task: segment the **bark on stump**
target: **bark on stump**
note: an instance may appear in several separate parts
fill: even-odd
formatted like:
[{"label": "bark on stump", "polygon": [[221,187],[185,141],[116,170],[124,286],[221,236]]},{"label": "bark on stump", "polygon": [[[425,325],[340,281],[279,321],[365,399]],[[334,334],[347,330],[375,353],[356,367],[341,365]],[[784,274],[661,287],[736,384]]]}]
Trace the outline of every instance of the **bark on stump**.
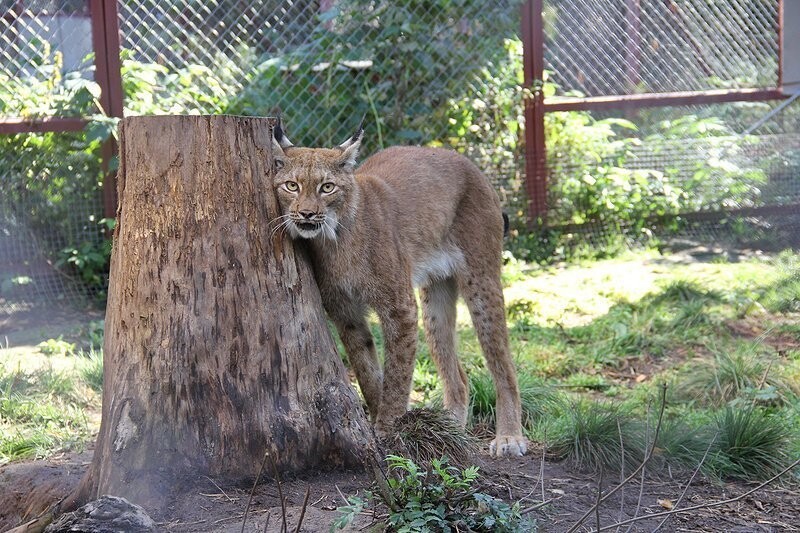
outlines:
[{"label": "bark on stump", "polygon": [[271,118],[163,116],[127,118],[121,124],[118,225],[113,253],[105,330],[102,422],[93,461],[77,492],[70,499],[70,507],[105,494],[124,497],[151,512],[160,513],[175,495],[200,476],[239,481],[254,479],[266,451],[270,451],[281,472],[305,470],[322,465],[359,464],[373,439],[360,402],[349,383],[327,326],[318,291],[305,255],[288,240],[272,231],[278,212],[272,185]]}]

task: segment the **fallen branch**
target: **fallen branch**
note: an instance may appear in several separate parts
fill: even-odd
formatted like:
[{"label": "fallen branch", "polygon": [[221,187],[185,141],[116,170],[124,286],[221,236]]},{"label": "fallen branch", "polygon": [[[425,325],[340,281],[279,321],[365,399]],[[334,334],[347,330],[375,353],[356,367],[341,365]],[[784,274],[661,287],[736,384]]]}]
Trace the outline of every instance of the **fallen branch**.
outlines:
[{"label": "fallen branch", "polygon": [[[683,499],[697,474],[704,463],[719,433],[717,432],[712,439],[707,448],[704,454],[685,487],[678,499],[676,501],[673,508],[677,508]],[[666,516],[651,533],[655,533],[662,527],[663,527],[670,517],[671,516]]]}]

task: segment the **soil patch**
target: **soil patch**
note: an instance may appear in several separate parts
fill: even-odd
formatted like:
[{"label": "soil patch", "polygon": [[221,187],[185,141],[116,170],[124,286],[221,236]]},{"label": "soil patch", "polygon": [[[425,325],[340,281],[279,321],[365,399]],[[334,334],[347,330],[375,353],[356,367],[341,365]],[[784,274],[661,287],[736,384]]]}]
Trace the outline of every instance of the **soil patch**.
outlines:
[{"label": "soil patch", "polygon": [[[533,449],[526,457],[496,460],[482,454],[475,458],[481,472],[481,490],[507,501],[517,501],[537,520],[540,532],[564,532],[593,506],[597,498],[599,476],[577,472],[564,462],[542,461],[542,450]],[[250,496],[252,486],[228,486],[217,480],[202,478],[173,503],[169,517],[153,516],[161,530],[169,532],[239,532],[249,501],[249,509],[244,531],[280,531],[283,518],[277,482],[265,479]],[[660,531],[778,532],[800,530],[800,489],[796,486],[772,485],[735,502],[672,516]],[[14,526],[35,511],[30,504],[36,501],[56,502],[77,484],[90,459],[90,451],[38,461],[16,463],[0,468],[0,531]],[[329,472],[313,472],[284,479],[279,488],[286,501],[286,521],[292,532],[298,522],[307,488],[309,497],[301,532],[328,532],[340,506],[344,505],[343,495],[361,494],[372,486],[369,476],[362,471],[338,470]],[[689,472],[668,472],[658,477],[648,477],[641,488],[638,482],[629,484],[602,504],[599,513],[592,512],[579,531],[596,530],[598,517],[602,528],[636,516],[649,516],[675,505],[690,476]],[[739,483],[719,483],[697,478],[678,507],[710,504],[742,495],[755,486]],[[380,507],[361,515],[347,531],[381,531],[387,509]],[[630,531],[652,531],[662,521],[661,517],[635,522]],[[603,480],[603,494],[616,485],[620,477],[616,474]]]}]

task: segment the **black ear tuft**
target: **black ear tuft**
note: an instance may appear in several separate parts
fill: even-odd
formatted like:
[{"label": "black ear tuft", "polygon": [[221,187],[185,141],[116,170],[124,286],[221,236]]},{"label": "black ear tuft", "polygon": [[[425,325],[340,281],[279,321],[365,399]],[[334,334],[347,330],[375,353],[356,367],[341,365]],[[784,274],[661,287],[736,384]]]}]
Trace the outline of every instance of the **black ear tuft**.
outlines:
[{"label": "black ear tuft", "polygon": [[355,133],[339,146],[342,150],[346,150],[351,147],[355,145],[360,145],[364,132],[363,124],[366,114],[362,119]]},{"label": "black ear tuft", "polygon": [[281,116],[278,114],[276,118],[277,120],[273,130],[273,134],[276,141],[280,144],[284,136],[284,133],[282,127],[282,123]]},{"label": "black ear tuft", "polygon": [[354,135],[352,137],[353,140],[356,140],[361,139],[364,133],[364,124],[366,116],[367,115],[363,115],[361,120]]}]

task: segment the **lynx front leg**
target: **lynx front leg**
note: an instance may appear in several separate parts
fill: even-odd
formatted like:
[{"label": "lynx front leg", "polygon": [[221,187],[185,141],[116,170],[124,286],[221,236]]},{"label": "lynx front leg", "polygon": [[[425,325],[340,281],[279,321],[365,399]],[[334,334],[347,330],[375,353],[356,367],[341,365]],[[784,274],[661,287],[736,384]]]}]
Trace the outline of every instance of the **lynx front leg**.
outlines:
[{"label": "lynx front leg", "polygon": [[376,433],[380,436],[384,436],[392,431],[395,420],[406,412],[411,387],[417,344],[417,309],[413,291],[409,285],[408,290],[394,298],[390,298],[376,306],[383,330],[385,347],[384,366],[384,376],[380,407],[375,422]]},{"label": "lynx front leg", "polygon": [[335,306],[331,305],[328,313],[335,325],[347,353],[348,359],[356,375],[360,388],[368,407],[370,416],[374,421],[378,413],[381,400],[382,380],[382,374],[375,347],[374,340],[365,317],[365,308],[349,300],[345,301],[339,300]]}]

